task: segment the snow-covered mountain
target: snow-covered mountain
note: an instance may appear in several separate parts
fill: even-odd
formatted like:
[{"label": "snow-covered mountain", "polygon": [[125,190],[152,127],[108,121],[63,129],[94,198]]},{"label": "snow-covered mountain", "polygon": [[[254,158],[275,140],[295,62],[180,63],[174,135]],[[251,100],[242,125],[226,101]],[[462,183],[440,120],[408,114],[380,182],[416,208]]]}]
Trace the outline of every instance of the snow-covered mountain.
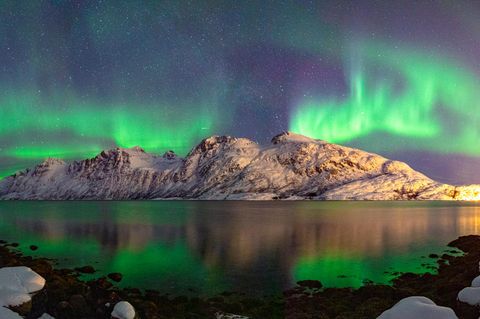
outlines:
[{"label": "snow-covered mountain", "polygon": [[140,146],[127,149],[118,148],[102,152],[94,158],[69,163],[56,159],[49,159],[32,169],[26,169],[0,181],[0,199],[146,199],[169,198],[217,199],[339,199],[389,200],[407,199],[472,199],[480,195],[480,186],[465,186],[457,187],[436,182],[410,168],[407,164],[387,159],[378,155],[286,132],[273,137],[271,145],[263,147],[247,139],[224,136],[213,136],[205,139],[184,158],[179,157],[170,151],[161,156],[146,153]]}]

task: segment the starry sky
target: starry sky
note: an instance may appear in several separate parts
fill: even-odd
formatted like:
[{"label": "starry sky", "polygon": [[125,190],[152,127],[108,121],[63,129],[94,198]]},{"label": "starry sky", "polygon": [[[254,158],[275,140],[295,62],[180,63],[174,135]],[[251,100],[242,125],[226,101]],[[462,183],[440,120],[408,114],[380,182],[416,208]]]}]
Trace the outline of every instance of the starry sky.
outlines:
[{"label": "starry sky", "polygon": [[480,3],[475,1],[139,1],[72,1],[50,0],[28,1],[0,0],[0,178],[50,157],[59,157],[69,160],[89,157],[106,148],[140,146],[151,152],[161,153],[170,149],[183,156],[203,138],[215,134],[247,137],[264,144],[281,131],[289,130],[316,138],[360,148],[407,162],[413,167],[440,181],[454,183],[480,183]]}]

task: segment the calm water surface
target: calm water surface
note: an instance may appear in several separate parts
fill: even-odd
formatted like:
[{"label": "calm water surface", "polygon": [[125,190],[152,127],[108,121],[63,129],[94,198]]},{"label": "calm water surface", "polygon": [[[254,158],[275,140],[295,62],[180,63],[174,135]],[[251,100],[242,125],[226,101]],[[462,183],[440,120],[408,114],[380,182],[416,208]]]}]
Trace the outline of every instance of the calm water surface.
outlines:
[{"label": "calm water surface", "polygon": [[[318,279],[326,286],[344,287],[349,286],[358,287],[366,280],[387,284],[395,271],[427,272],[427,265],[435,265],[435,260],[427,257],[431,253],[441,254],[447,249],[446,244],[460,235],[480,233],[480,207],[473,203],[405,202],[207,202],[185,201],[151,201],[147,202],[0,202],[0,239],[21,243],[20,249],[29,254],[57,259],[60,266],[70,267],[93,265],[98,271],[98,276],[112,272],[120,272],[125,276],[120,285],[156,289],[174,294],[213,294],[225,291],[236,291],[260,294],[277,293],[302,279]],[[39,247],[34,253],[27,248],[33,243]]]}]

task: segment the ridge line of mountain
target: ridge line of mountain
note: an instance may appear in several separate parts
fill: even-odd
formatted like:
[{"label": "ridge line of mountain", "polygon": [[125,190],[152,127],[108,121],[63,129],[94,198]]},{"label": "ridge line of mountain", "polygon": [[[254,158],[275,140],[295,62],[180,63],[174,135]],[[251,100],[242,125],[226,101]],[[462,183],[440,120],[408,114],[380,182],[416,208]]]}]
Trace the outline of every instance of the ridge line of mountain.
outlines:
[{"label": "ridge line of mountain", "polygon": [[63,160],[48,158],[34,168],[29,168],[0,180],[0,199],[45,199],[54,200],[77,199],[117,200],[128,199],[200,199],[227,200],[254,199],[266,200],[277,199],[360,200],[469,200],[480,199],[480,185],[456,186],[439,183],[416,171],[403,162],[388,159],[376,154],[315,139],[289,132],[284,132],[273,137],[270,145],[263,147],[249,139],[226,136],[212,136],[204,139],[183,158],[178,156],[171,150],[160,156],[148,153],[139,146],[128,148],[117,148],[101,151],[96,157],[67,163]]}]

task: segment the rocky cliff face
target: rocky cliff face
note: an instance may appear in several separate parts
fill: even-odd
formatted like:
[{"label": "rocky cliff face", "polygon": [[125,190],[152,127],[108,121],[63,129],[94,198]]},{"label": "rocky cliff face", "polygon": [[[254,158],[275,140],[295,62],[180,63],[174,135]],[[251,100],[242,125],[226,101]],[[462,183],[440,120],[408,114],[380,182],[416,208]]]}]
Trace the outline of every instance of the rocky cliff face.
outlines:
[{"label": "rocky cliff face", "polygon": [[474,186],[457,187],[438,183],[415,171],[404,163],[390,160],[374,154],[286,132],[273,137],[271,145],[263,147],[247,139],[224,136],[213,136],[205,139],[184,158],[180,158],[170,151],[159,157],[148,153],[139,147],[124,149],[118,148],[102,152],[94,158],[70,163],[55,159],[49,159],[32,169],[27,169],[0,181],[0,199],[127,199],[182,198],[213,199],[355,199],[378,200],[441,199],[469,199],[479,195],[480,187]]}]

